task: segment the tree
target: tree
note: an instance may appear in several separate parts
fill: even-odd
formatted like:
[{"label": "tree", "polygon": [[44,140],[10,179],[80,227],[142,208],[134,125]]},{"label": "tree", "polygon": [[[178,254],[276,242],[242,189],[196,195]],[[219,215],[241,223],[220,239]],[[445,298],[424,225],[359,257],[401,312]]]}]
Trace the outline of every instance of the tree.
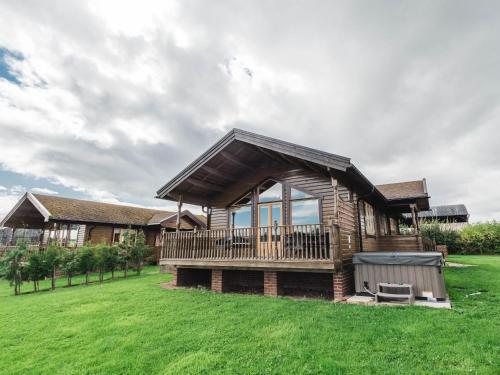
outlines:
[{"label": "tree", "polygon": [[130,228],[129,228],[125,231],[124,236],[124,240],[121,244],[120,242],[118,252],[119,257],[119,261],[123,269],[124,273],[124,278],[128,278],[128,272],[129,264],[131,256],[131,243]]},{"label": "tree", "polygon": [[78,259],[79,271],[85,275],[85,284],[88,285],[89,281],[89,276],[90,272],[94,269],[96,261],[93,249],[89,245],[84,245],[78,254]]},{"label": "tree", "polygon": [[23,242],[19,243],[17,248],[10,250],[4,254],[0,261],[0,272],[2,275],[2,277],[9,281],[11,286],[14,286],[15,295],[19,295],[21,292],[20,288],[24,278],[25,274],[25,263],[23,262],[23,258],[27,252],[27,245]]},{"label": "tree", "polygon": [[43,257],[46,269],[46,275],[50,275],[51,281],[51,289],[54,290],[56,286],[55,284],[56,276],[56,272],[62,261],[64,250],[60,246],[56,245],[49,245],[47,249],[44,253]]},{"label": "tree", "polygon": [[119,265],[120,261],[118,250],[118,247],[112,245],[106,247],[104,254],[105,268],[107,271],[111,271],[111,279],[114,280],[114,272],[118,265]]},{"label": "tree", "polygon": [[131,260],[136,270],[138,275],[140,275],[143,265],[144,260],[151,252],[151,247],[145,244],[145,238],[144,234],[141,230],[137,236],[135,243],[132,245],[130,255]]},{"label": "tree", "polygon": [[99,273],[99,282],[103,282],[104,277],[104,273],[106,270],[106,265],[107,253],[109,250],[109,246],[105,244],[99,244],[93,247],[93,248],[95,263],[95,267],[98,269]]},{"label": "tree", "polygon": [[39,291],[39,281],[48,275],[45,258],[45,254],[42,252],[36,251],[29,254],[27,261],[26,269],[26,273],[29,278],[33,283],[34,290],[35,292]]},{"label": "tree", "polygon": [[62,258],[61,268],[66,274],[67,278],[68,286],[72,286],[72,278],[80,269],[79,259],[78,254],[75,250],[70,249],[66,249]]}]

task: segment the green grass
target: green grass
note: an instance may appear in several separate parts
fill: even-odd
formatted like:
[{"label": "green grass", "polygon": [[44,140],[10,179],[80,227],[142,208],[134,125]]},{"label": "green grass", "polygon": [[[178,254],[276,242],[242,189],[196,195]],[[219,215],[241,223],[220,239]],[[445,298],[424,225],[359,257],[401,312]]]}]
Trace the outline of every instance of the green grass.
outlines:
[{"label": "green grass", "polygon": [[[201,290],[167,290],[160,288],[160,283],[170,279],[170,275],[159,274],[154,267],[147,268],[143,276],[71,288],[63,288],[15,297],[5,281],[0,282],[0,374],[110,374],[267,373],[349,373],[356,374],[447,373],[451,374],[470,373],[499,374],[500,330],[500,256],[452,256],[449,260],[477,265],[475,267],[446,269],[447,286],[454,305],[452,311],[419,307],[373,307],[338,304],[317,300],[295,300],[248,295],[218,294]],[[30,291],[31,285],[25,284],[22,291]],[[481,294],[466,296],[480,290]]]}]

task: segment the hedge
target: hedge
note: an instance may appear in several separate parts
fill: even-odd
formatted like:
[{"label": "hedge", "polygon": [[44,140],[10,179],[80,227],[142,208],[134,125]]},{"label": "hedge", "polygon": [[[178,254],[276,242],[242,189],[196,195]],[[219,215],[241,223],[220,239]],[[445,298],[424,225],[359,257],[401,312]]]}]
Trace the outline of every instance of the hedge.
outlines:
[{"label": "hedge", "polygon": [[500,223],[494,221],[484,223],[472,224],[459,231],[450,229],[443,228],[436,222],[425,222],[421,224],[422,235],[427,238],[435,240],[437,245],[447,245],[449,253],[458,254],[481,254],[500,255]]}]

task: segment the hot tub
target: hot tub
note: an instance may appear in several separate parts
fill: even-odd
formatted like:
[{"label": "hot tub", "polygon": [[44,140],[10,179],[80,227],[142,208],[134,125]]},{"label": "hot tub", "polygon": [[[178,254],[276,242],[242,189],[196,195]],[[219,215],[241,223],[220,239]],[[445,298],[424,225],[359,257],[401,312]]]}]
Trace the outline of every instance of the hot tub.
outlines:
[{"label": "hot tub", "polygon": [[429,298],[440,300],[447,299],[443,271],[444,261],[440,252],[364,252],[354,254],[353,258],[353,262],[355,269],[355,288],[357,294],[365,294],[367,289],[374,294],[377,290],[377,283],[409,284],[413,285],[413,291],[416,297]]}]

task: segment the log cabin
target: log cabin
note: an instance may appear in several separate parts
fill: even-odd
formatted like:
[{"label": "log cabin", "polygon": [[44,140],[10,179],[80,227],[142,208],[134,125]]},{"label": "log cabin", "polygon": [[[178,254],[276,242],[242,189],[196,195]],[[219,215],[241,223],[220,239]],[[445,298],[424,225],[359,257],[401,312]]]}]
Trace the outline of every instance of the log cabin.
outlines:
[{"label": "log cabin", "polygon": [[155,254],[159,254],[161,246],[161,231],[190,230],[195,228],[206,229],[206,223],[203,215],[195,215],[186,209],[180,213],[132,206],[113,204],[41,194],[33,194],[28,192],[24,194],[14,207],[3,219],[0,223],[0,227],[7,227],[12,228],[9,238],[2,244],[4,248],[16,245],[19,240],[27,242],[31,248],[43,248],[52,243],[71,248],[82,247],[85,243],[94,244],[118,244],[124,240],[124,234],[128,229],[133,234],[140,230],[145,234],[146,243],[155,249]]},{"label": "log cabin", "polygon": [[[184,203],[199,205],[207,215],[207,230],[164,233],[160,264],[163,271],[173,272],[173,283],[177,286],[205,285],[215,291],[240,291],[255,292],[273,296],[314,294],[341,300],[353,292],[353,253],[365,251],[424,251],[433,249],[433,244],[420,236],[417,212],[429,209],[429,196],[425,179],[375,186],[359,171],[349,158],[237,129],[233,129],[220,140],[157,191],[157,198],[176,201],[180,213]],[[398,227],[404,212],[412,216],[412,234],[401,234]]]}]

